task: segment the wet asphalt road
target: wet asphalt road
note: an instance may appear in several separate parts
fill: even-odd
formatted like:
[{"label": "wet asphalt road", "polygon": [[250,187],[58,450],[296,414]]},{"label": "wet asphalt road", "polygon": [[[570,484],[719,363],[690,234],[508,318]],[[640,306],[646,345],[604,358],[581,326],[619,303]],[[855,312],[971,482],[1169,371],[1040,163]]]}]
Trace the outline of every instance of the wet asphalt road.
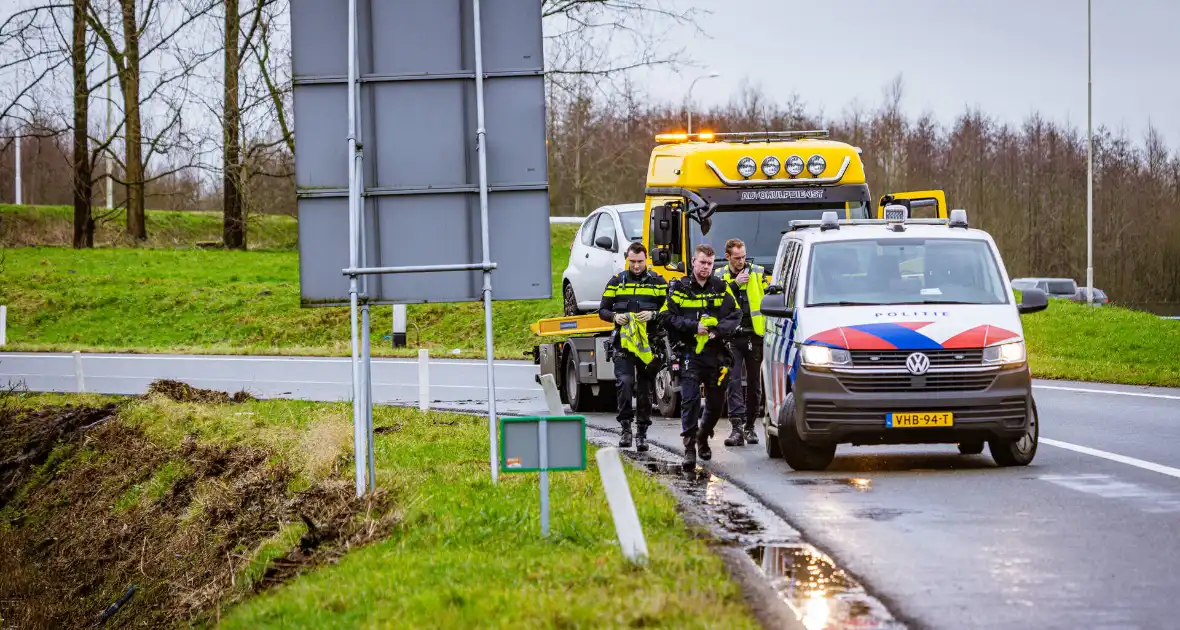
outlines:
[{"label": "wet asphalt road", "polygon": [[[799,473],[765,455],[764,444],[727,448],[721,442],[729,427],[724,419],[713,442],[714,458],[705,466],[759,498],[861,581],[911,628],[1177,628],[1177,595],[1180,591],[1180,391],[1038,381],[1035,388],[1042,427],[1042,443],[1031,467],[999,470],[988,455],[960,456],[953,446],[841,447],[831,468],[823,473]],[[234,391],[245,388],[261,396],[326,400],[348,399],[350,371],[348,359],[250,358],[86,355],[82,360],[86,389],[108,393],[140,393],[154,378],[177,378],[196,386]],[[486,401],[486,365],[477,361],[434,361],[429,369],[434,405],[482,410]],[[32,390],[75,391],[73,360],[69,355],[0,354],[0,383],[19,378]],[[520,361],[497,364],[498,407],[504,413],[544,413],[535,366]],[[417,361],[374,359],[374,397],[377,402],[417,403]],[[679,421],[657,418],[650,436],[679,453]],[[613,428],[611,415],[591,414],[591,424]]]}]

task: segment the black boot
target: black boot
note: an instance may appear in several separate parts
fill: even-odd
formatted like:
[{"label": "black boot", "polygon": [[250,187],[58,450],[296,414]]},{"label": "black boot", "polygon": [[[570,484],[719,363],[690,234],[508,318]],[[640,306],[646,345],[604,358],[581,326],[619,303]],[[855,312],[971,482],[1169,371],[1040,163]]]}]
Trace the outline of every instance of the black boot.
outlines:
[{"label": "black boot", "polygon": [[618,446],[621,448],[629,448],[632,444],[632,432],[630,423],[624,423],[622,429],[622,434]]},{"label": "black boot", "polygon": [[711,458],[711,448],[709,447],[708,440],[710,432],[700,431],[697,436],[697,452],[700,459],[704,461],[709,461]]},{"label": "black boot", "polygon": [[646,438],[646,434],[647,426],[643,425],[638,426],[635,438],[635,447],[637,452],[646,452],[648,449]]},{"label": "black boot", "polygon": [[744,435],[745,441],[749,444],[758,444],[759,440],[754,423],[750,422],[746,426],[744,430]]},{"label": "black boot", "polygon": [[693,437],[683,437],[684,453],[682,462],[685,469],[690,470],[694,468],[696,464],[696,439]]},{"label": "black boot", "polygon": [[745,437],[740,427],[735,424],[729,436],[724,440],[724,444],[729,447],[740,446],[745,445]]}]

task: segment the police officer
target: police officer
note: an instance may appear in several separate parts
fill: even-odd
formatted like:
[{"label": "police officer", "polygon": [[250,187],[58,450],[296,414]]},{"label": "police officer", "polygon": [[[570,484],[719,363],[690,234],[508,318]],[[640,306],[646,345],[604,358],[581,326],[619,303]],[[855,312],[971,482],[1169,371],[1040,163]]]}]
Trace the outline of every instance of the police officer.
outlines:
[{"label": "police officer", "polygon": [[[667,295],[667,282],[663,277],[647,268],[647,250],[642,243],[632,242],[627,250],[627,268],[609,280],[601,299],[599,313],[601,319],[614,322],[615,328],[611,344],[617,395],[617,419],[623,429],[619,445],[622,449],[632,445],[631,423],[637,418],[636,451],[647,451],[646,432],[651,423],[651,396],[654,389],[654,374],[648,369],[653,357],[650,347],[629,344],[625,348],[623,327],[628,323],[628,314],[633,313],[638,321],[654,328],[656,316],[663,306]],[[632,396],[637,399],[637,409],[632,408]]]},{"label": "police officer", "polygon": [[[715,252],[711,246],[701,243],[694,250],[690,275],[669,283],[667,299],[660,314],[660,323],[669,333],[679,336],[684,346],[684,369],[681,375],[681,410],[685,468],[695,466],[697,456],[706,461],[712,457],[708,441],[719,418],[723,395],[730,354],[723,341],[732,335],[740,324],[741,312],[737,307],[735,297],[727,284],[713,274]],[[700,389],[703,384],[706,396],[705,417],[698,428],[698,421],[701,411]]]},{"label": "police officer", "polygon": [[[770,276],[763,267],[747,262],[744,242],[736,237],[725,242],[727,265],[717,270],[716,275],[729,285],[742,312],[741,324],[734,336],[727,341],[732,360],[732,369],[729,375],[728,392],[728,410],[732,425],[731,435],[724,440],[725,446],[740,446],[746,443],[757,444],[758,438],[755,429],[755,422],[759,407],[761,379],[762,345],[765,332],[765,319],[758,310],[766,288],[770,283]],[[747,382],[744,393],[741,381],[744,373]]]}]

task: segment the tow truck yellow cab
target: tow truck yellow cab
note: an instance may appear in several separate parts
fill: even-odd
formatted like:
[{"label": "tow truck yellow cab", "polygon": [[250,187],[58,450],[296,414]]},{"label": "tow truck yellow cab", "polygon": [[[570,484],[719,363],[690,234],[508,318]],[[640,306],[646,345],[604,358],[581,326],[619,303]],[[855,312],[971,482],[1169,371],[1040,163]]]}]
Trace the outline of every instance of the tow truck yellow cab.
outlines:
[{"label": "tow truck yellow cab", "polygon": [[[650,158],[645,190],[647,231],[643,241],[651,253],[652,268],[669,279],[682,276],[694,246],[705,242],[714,248],[718,262],[724,258],[724,243],[732,237],[744,241],[748,258],[766,263],[774,260],[781,235],[793,220],[820,220],[824,211],[837,210],[846,219],[868,219],[871,215],[871,199],[860,148],[829,139],[827,130],[778,132],[659,134]],[[941,190],[897,193],[883,197],[875,216],[882,218],[885,205],[902,205],[911,216],[947,217],[945,197]]]}]

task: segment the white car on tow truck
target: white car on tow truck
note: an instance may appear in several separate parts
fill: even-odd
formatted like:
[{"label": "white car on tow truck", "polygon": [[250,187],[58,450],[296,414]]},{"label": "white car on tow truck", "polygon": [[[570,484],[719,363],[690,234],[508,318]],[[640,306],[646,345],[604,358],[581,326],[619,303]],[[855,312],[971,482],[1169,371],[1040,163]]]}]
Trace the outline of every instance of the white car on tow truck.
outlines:
[{"label": "white car on tow truck", "polygon": [[769,457],[782,457],[796,470],[824,470],[832,462],[838,445],[956,443],[962,454],[979,454],[985,443],[999,466],[1028,465],[1036,454],[1038,425],[1020,315],[1045,309],[1049,303],[1043,290],[1028,289],[1018,305],[998,248],[988,233],[969,228],[965,210],[952,210],[949,219],[909,219],[901,206],[889,206],[881,220],[839,220],[835,212],[825,212],[821,221],[797,221],[782,235],[769,290],[760,307],[767,320],[762,370],[766,391],[765,442]]}]

